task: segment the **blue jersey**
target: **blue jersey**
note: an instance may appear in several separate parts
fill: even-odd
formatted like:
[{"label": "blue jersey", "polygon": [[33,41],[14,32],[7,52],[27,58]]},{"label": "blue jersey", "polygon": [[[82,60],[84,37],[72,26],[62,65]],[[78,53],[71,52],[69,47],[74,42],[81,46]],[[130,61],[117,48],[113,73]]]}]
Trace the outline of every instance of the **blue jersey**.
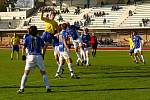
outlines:
[{"label": "blue jersey", "polygon": [[64,42],[64,38],[67,42],[67,37],[66,30],[62,30],[59,35],[59,51],[62,52],[65,50]]},{"label": "blue jersey", "polygon": [[29,33],[26,33],[23,37],[23,44],[25,41],[25,37],[26,39],[29,35]]},{"label": "blue jersey", "polygon": [[86,47],[90,47],[90,35],[88,34],[82,34],[81,38],[84,46]]},{"label": "blue jersey", "polygon": [[69,36],[70,35],[71,36],[73,40],[77,40],[79,37],[78,32],[77,34],[77,30],[81,29],[80,28],[80,26],[72,25],[68,28],[66,29],[68,30],[66,30]]},{"label": "blue jersey", "polygon": [[25,42],[24,42],[23,46],[28,49],[29,56],[30,55],[40,55],[41,54],[41,50],[43,46],[44,48],[44,42],[41,38],[37,36],[34,37],[30,35],[29,36],[25,38]]},{"label": "blue jersey", "polygon": [[56,36],[54,36],[53,41],[54,39],[53,46],[56,47],[54,46],[59,46],[59,38]]},{"label": "blue jersey", "polygon": [[134,47],[136,48],[140,48],[141,46],[141,42],[142,38],[141,37],[137,35],[138,36],[133,36],[132,41],[133,39]]}]

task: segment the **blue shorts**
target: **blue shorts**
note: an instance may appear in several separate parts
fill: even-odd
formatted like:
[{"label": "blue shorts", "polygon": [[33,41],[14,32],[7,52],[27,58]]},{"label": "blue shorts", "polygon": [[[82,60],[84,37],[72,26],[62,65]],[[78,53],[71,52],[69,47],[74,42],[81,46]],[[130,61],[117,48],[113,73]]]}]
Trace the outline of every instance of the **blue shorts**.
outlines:
[{"label": "blue shorts", "polygon": [[134,49],[130,49],[129,52],[130,53],[134,53]]},{"label": "blue shorts", "polygon": [[19,46],[17,45],[13,45],[12,47],[12,51],[16,51],[19,52]]},{"label": "blue shorts", "polygon": [[54,39],[54,35],[48,32],[43,32],[43,33],[41,37],[44,41],[45,42],[49,42],[51,45],[52,41],[53,37]]}]

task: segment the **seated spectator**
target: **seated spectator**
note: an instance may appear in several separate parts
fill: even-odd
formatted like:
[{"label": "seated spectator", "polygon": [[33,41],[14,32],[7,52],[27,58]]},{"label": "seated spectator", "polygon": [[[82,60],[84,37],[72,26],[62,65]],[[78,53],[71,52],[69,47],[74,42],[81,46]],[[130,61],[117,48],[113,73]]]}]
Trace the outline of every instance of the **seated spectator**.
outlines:
[{"label": "seated spectator", "polygon": [[129,10],[129,16],[132,16],[133,14],[131,10]]},{"label": "seated spectator", "polygon": [[65,13],[69,13],[70,12],[68,8],[65,8]]},{"label": "seated spectator", "polygon": [[76,10],[75,8],[75,10],[74,14],[77,14],[75,15],[80,14],[80,9],[78,5]]},{"label": "seated spectator", "polygon": [[60,13],[58,16],[58,20],[59,22],[63,21],[63,19]]},{"label": "seated spectator", "polygon": [[104,24],[106,24],[106,18],[104,18],[103,23]]}]

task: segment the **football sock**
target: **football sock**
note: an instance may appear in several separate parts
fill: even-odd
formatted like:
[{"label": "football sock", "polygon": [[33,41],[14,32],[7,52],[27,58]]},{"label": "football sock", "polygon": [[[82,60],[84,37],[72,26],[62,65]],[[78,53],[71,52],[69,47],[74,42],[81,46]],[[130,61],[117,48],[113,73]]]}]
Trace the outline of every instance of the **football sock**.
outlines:
[{"label": "football sock", "polygon": [[13,54],[15,53],[11,52],[11,59],[13,59]]},{"label": "football sock", "polygon": [[137,60],[137,56],[134,57],[135,62],[139,62]]},{"label": "football sock", "polygon": [[47,90],[48,89],[50,88],[48,80],[48,76],[47,75],[43,75],[43,79]]},{"label": "football sock", "polygon": [[144,57],[145,56],[141,55],[141,58],[144,63]]},{"label": "football sock", "polygon": [[70,72],[74,72],[73,71],[72,63],[68,63],[68,67]]},{"label": "football sock", "polygon": [[20,89],[24,89],[26,81],[27,81],[27,75],[25,74],[22,76]]}]

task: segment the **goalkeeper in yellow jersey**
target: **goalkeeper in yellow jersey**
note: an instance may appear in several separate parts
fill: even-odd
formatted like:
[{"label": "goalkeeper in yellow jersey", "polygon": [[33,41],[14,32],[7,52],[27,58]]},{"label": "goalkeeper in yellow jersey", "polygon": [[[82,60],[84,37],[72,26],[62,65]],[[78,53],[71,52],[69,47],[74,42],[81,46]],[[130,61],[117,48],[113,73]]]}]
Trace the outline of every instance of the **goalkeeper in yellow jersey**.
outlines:
[{"label": "goalkeeper in yellow jersey", "polygon": [[17,59],[19,59],[19,48],[20,40],[16,35],[16,33],[14,33],[12,38],[11,39],[10,43],[12,48],[11,56],[11,60],[13,60],[14,53],[16,50],[17,54]]},{"label": "goalkeeper in yellow jersey", "polygon": [[124,38],[125,41],[129,42],[130,50],[129,49],[129,54],[134,62],[134,44],[132,38],[132,34],[131,32],[131,37],[127,39]]},{"label": "goalkeeper in yellow jersey", "polygon": [[44,16],[44,11],[42,11],[41,18],[41,20],[45,22],[45,30],[41,38],[44,40],[45,44],[45,45],[44,49],[43,54],[45,54],[47,46],[49,45],[47,44],[52,44],[52,39],[54,39],[54,34],[55,30],[58,30],[58,23],[54,20],[56,15],[55,11],[51,11],[50,13],[50,17],[49,18],[45,17]]}]

